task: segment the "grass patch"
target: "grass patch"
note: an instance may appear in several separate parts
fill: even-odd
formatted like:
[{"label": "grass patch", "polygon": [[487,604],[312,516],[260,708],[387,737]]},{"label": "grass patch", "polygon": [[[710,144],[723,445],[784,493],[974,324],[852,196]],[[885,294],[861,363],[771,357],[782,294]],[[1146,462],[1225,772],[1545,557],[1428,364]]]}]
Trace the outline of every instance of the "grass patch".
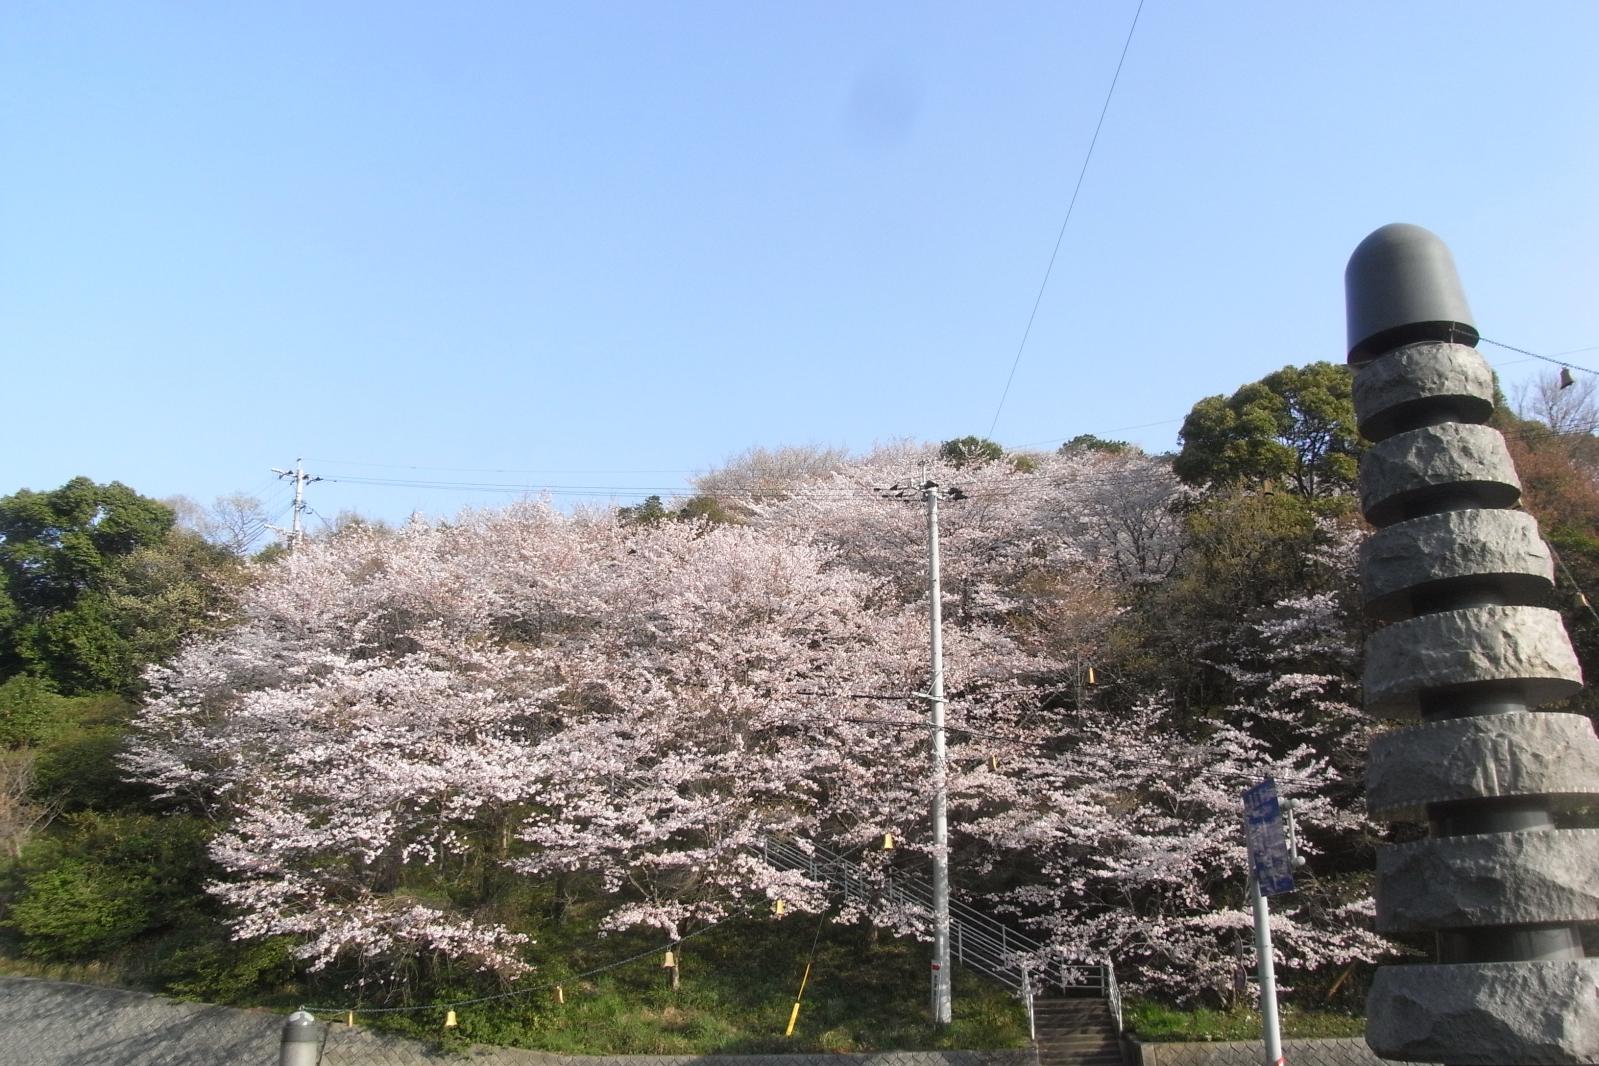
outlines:
[{"label": "grass patch", "polygon": [[[656,955],[584,980],[570,976],[649,946],[633,937],[616,936],[595,941],[593,932],[540,940],[548,961],[525,983],[527,995],[458,1009],[458,1029],[445,1032],[442,1011],[370,1016],[359,1021],[419,1037],[511,1045],[570,1054],[739,1054],[1024,1047],[1028,1041],[1025,1011],[1016,998],[978,976],[956,970],[953,1025],[940,1031],[928,1024],[928,946],[885,938],[874,943],[867,929],[827,926],[820,939],[793,1038],[783,1036],[816,927],[809,918],[781,921],[734,921],[683,945],[679,953],[680,988],[672,992]],[[561,983],[566,1002],[557,1003],[552,984]]]},{"label": "grass patch", "polygon": [[[1258,1011],[1241,1007],[1226,1011],[1201,1008],[1184,1009],[1146,1000],[1129,999],[1124,1012],[1125,1027],[1145,1042],[1224,1041],[1261,1040],[1262,1020]],[[1304,1011],[1282,1003],[1279,1012],[1283,1038],[1358,1037],[1364,1034],[1364,1017],[1333,1011]]]}]

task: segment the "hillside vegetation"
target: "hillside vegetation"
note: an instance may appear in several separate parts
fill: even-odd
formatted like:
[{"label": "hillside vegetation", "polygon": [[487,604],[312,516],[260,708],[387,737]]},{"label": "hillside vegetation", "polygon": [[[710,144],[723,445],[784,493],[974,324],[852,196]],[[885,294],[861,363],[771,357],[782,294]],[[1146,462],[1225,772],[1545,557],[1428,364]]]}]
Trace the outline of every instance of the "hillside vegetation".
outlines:
[{"label": "hillside vegetation", "polygon": [[[1372,848],[1385,831],[1364,820],[1362,769],[1372,722],[1360,707],[1355,549],[1364,530],[1350,495],[1357,452],[1346,369],[1315,363],[1197,403],[1175,456],[1084,435],[1053,453],[1010,453],[978,437],[850,455],[827,449],[750,450],[699,481],[697,496],[567,513],[539,500],[396,529],[358,521],[285,551],[244,559],[237,528],[88,479],[0,500],[0,948],[14,970],[104,979],[220,1002],[392,1011],[359,1019],[432,1034],[459,1003],[457,1036],[574,1051],[682,1051],[1016,1045],[1026,1021],[1000,990],[963,975],[954,1029],[936,1034],[924,1021],[926,917],[877,890],[852,899],[765,860],[764,840],[808,841],[853,856],[875,886],[928,869],[926,484],[939,485],[952,870],[958,896],[1044,943],[1048,958],[1111,963],[1154,1027],[1166,1004],[1241,1016],[1250,996],[1239,970],[1253,956],[1238,823],[1240,791],[1269,774],[1296,801],[1309,865],[1297,892],[1274,902],[1279,971],[1291,1009],[1358,1011],[1372,963],[1415,949],[1370,931]],[[1599,577],[1599,489],[1588,394],[1524,396],[1522,418],[1501,414],[1534,509],[1563,560],[1562,605],[1586,666],[1599,648],[1599,622],[1577,587]],[[795,1040],[781,1037],[807,960],[815,964]],[[660,965],[669,950],[679,965],[675,990]]]}]

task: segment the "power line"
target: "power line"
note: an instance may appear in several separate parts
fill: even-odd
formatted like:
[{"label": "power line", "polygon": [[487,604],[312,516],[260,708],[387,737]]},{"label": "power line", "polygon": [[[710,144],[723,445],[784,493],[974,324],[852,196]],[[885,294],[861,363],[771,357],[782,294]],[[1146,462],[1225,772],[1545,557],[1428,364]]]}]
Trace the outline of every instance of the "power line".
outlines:
[{"label": "power line", "polygon": [[988,433],[992,437],[1033,325],[1079,195],[1136,29],[1144,0],[1139,1],[1084,158],[1049,260],[1002,394]]},{"label": "power line", "polygon": [[[1599,376],[1599,372],[1594,369],[1563,361],[1557,357],[1544,355],[1519,347],[1483,337],[1479,337],[1479,342],[1488,344],[1568,369]],[[1585,352],[1599,350],[1599,346],[1590,346],[1559,353],[1559,355],[1579,354]]]}]

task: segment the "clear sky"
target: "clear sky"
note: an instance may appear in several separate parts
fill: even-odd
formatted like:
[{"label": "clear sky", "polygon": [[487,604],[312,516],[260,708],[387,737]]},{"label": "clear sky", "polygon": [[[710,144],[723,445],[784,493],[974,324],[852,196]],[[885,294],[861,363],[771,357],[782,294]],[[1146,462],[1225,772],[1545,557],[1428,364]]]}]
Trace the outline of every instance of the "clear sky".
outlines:
[{"label": "clear sky", "polygon": [[[304,455],[318,474],[669,490],[747,446],[987,435],[1137,2],[943,3],[67,3],[6,0],[0,17],[0,490],[53,487],[80,473],[156,495],[279,494],[267,471]],[[1483,335],[1550,355],[1599,344],[1599,3],[1465,2],[1236,3],[1147,0],[1049,285],[993,437],[1042,448],[1084,431],[1168,449],[1189,406],[1290,363],[1343,358],[1342,266],[1365,233],[1392,220],[1426,225],[1452,245]],[[328,482],[310,490],[319,513],[439,514],[504,496]],[[1509,386],[1548,366],[1485,346]],[[1597,350],[1568,359],[1599,367]]]}]

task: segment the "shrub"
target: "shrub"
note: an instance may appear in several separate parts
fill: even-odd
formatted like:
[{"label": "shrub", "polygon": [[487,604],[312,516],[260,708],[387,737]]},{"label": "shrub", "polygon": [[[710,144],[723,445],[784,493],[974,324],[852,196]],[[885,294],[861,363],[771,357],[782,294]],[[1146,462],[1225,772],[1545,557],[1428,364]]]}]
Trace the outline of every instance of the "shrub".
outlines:
[{"label": "shrub", "polygon": [[34,959],[66,961],[105,957],[143,935],[179,925],[204,903],[200,886],[205,879],[205,825],[196,819],[83,813],[66,818],[65,832],[35,839],[24,848],[17,867],[17,894],[4,923],[20,935],[24,954]]}]

